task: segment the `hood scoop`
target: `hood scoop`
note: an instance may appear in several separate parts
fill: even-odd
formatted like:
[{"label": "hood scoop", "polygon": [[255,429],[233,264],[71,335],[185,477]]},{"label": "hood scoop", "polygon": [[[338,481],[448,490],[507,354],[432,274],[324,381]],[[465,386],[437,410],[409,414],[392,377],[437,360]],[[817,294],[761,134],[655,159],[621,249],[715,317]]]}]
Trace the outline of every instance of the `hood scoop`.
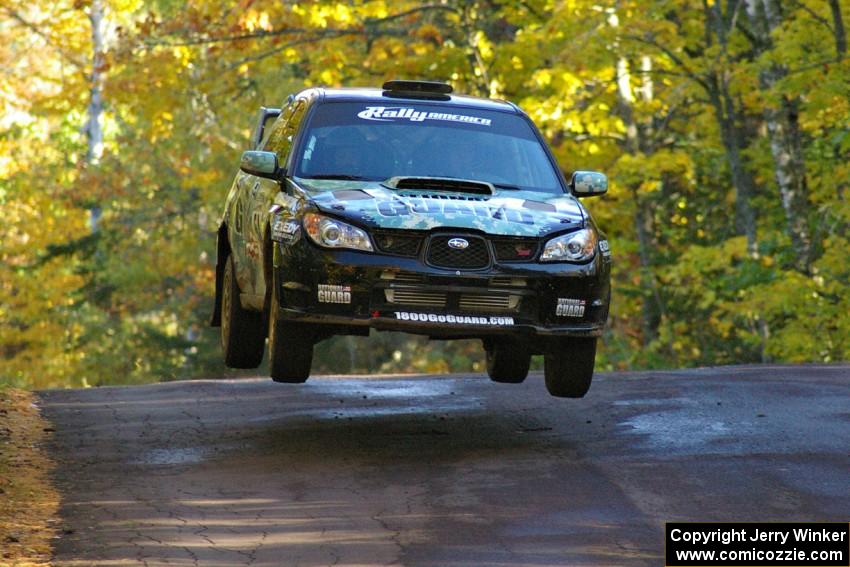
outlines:
[{"label": "hood scoop", "polygon": [[392,189],[398,189],[457,192],[491,195],[495,192],[493,185],[489,183],[478,181],[453,178],[431,177],[392,177],[381,184]]}]

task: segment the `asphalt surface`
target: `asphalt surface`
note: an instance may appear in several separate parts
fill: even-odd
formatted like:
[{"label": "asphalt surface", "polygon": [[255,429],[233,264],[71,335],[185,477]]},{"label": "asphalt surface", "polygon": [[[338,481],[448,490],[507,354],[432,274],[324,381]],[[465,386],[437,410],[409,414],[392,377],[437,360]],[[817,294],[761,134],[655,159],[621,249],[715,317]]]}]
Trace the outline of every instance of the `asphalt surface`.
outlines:
[{"label": "asphalt surface", "polygon": [[56,543],[56,565],[578,565],[662,565],[664,521],[850,521],[850,366],[757,366],[597,375],[588,397],[578,401],[549,398],[538,374],[519,385],[498,385],[479,375],[380,377],[315,377],[303,385],[279,385],[267,379],[177,382],[149,386],[41,392],[42,409],[56,430],[50,449],[58,464],[56,482],[63,494],[63,535]]}]

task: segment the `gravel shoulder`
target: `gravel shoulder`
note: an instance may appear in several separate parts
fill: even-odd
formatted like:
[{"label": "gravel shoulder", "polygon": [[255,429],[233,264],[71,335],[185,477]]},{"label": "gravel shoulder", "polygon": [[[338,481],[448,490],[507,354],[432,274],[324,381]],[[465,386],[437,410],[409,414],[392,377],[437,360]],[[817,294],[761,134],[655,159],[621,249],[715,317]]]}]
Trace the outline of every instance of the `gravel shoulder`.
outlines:
[{"label": "gravel shoulder", "polygon": [[59,495],[50,482],[50,474],[54,466],[43,447],[52,429],[40,415],[32,394],[25,391],[8,388],[0,388],[0,565],[47,565],[51,556],[51,545],[56,534],[55,526],[59,507]]}]

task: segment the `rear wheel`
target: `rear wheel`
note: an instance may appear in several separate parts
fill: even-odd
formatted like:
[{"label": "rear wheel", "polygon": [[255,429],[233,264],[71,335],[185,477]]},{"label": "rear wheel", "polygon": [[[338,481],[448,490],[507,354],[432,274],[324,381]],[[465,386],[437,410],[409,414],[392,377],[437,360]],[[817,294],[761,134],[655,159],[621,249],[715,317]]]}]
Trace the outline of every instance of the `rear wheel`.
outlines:
[{"label": "rear wheel", "polygon": [[257,368],[261,363],[265,346],[265,332],[262,313],[250,311],[242,307],[239,298],[240,293],[235,274],[235,268],[232,256],[228,256],[222,283],[221,314],[221,344],[224,355],[225,365],[231,368],[246,369]]},{"label": "rear wheel", "polygon": [[594,368],[597,339],[593,337],[563,338],[556,348],[544,355],[544,372],[546,388],[550,394],[557,397],[574,398],[584,397],[591,385]]},{"label": "rear wheel", "polygon": [[529,371],[531,356],[527,347],[519,341],[508,339],[495,339],[484,341],[486,356],[487,373],[492,381],[502,383],[520,383],[524,381]]},{"label": "rear wheel", "polygon": [[277,286],[272,282],[272,289],[269,318],[269,364],[271,377],[275,382],[292,383],[304,383],[310,375],[313,354],[314,338],[309,328],[302,324],[290,321],[283,321],[278,317],[279,305]]}]

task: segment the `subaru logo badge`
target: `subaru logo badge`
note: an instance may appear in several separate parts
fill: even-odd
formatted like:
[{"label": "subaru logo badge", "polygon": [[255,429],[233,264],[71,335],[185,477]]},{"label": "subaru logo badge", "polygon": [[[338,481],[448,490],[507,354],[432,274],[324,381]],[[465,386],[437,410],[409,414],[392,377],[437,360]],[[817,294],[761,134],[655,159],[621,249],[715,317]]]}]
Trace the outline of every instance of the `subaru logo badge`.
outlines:
[{"label": "subaru logo badge", "polygon": [[448,246],[454,249],[461,250],[466,249],[469,245],[468,241],[462,238],[453,238],[448,241]]}]

